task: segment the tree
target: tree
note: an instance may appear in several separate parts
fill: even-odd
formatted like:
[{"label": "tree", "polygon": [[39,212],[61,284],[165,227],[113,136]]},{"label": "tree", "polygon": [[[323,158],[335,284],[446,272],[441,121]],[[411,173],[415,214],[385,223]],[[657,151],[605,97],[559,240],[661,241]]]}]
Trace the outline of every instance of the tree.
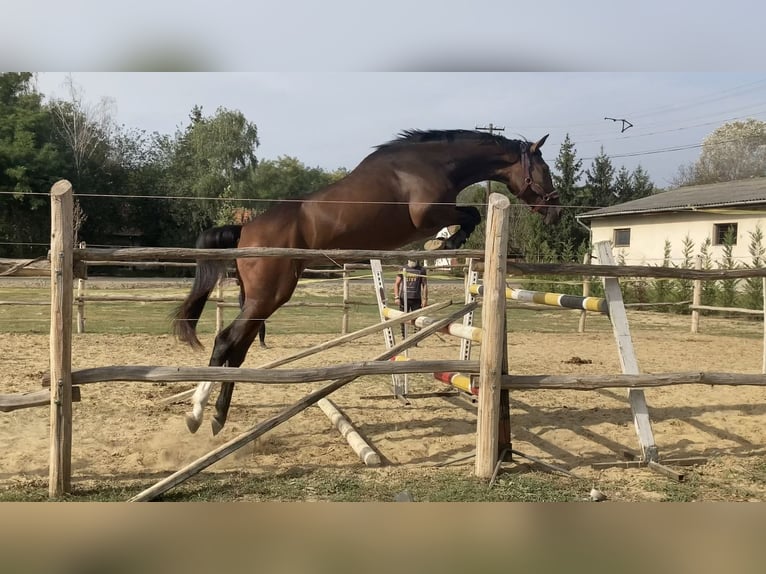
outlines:
[{"label": "tree", "polygon": [[582,205],[584,204],[583,188],[578,185],[583,176],[582,160],[578,158],[575,146],[568,133],[561,145],[559,154],[554,162],[555,171],[552,176],[554,186],[559,193],[559,200],[563,208],[559,221],[553,227],[547,228],[539,224],[536,226],[545,237],[543,248],[540,254],[541,260],[549,260],[552,256],[545,250],[552,250],[561,258],[567,253],[566,261],[577,256],[589,239],[588,232],[576,221],[576,215],[583,211]]},{"label": "tree", "polygon": [[84,207],[77,194],[90,192],[103,193],[104,183],[111,179],[103,177],[105,165],[109,160],[110,136],[114,129],[114,122],[112,118],[113,100],[103,97],[97,105],[86,101],[82,89],[75,84],[70,74],[65,81],[69,99],[54,99],[48,105],[53,117],[56,137],[62,148],[68,151],[73,167],[73,173],[68,177],[73,180],[75,192],[74,204],[75,218],[74,224],[75,242],[91,211],[99,209],[94,200]]},{"label": "tree", "polygon": [[602,145],[599,155],[595,157],[589,169],[585,171],[586,181],[586,196],[591,207],[606,207],[617,203],[617,197],[615,194],[614,182],[615,170],[610,159],[606,154]]},{"label": "tree", "polygon": [[234,203],[228,200],[247,197],[252,186],[257,162],[255,150],[259,143],[256,125],[248,121],[241,112],[218,107],[213,117],[204,117],[201,107],[195,105],[190,114],[190,123],[183,132],[177,132],[174,140],[164,142],[170,147],[166,151],[171,159],[168,170],[168,189],[173,195],[189,197],[188,201],[178,201],[174,207],[174,216],[196,234],[203,229],[228,221]]},{"label": "tree", "polygon": [[346,175],[345,169],[334,172],[327,172],[319,167],[308,167],[295,157],[282,156],[275,160],[265,160],[260,162],[256,169],[253,182],[256,195],[260,198],[279,199],[298,198],[320,189]]},{"label": "tree", "polygon": [[633,172],[629,172],[624,165],[618,170],[613,184],[614,194],[616,198],[614,203],[623,203],[648,196],[653,194],[655,189],[653,184],[647,172],[639,165]]},{"label": "tree", "polygon": [[33,75],[29,73],[2,73],[0,77],[0,235],[5,243],[0,246],[0,252],[7,256],[35,256],[45,252],[44,246],[49,240],[50,216],[46,194],[55,181],[66,175],[66,161],[52,140],[52,123],[50,113],[42,106],[42,95],[33,88]]},{"label": "tree", "polygon": [[766,122],[754,119],[725,123],[703,140],[700,157],[694,164],[680,167],[678,174],[672,183],[677,186],[713,183],[766,176]]},{"label": "tree", "polygon": [[614,192],[617,197],[619,203],[622,203],[631,199],[633,194],[633,179],[631,174],[624,165],[618,171],[614,181]]},{"label": "tree", "polygon": [[82,89],[75,84],[70,74],[66,80],[68,95],[68,100],[54,100],[49,104],[54,117],[56,130],[62,140],[66,145],[72,157],[75,170],[75,189],[79,186],[80,178],[86,162],[92,158],[98,147],[105,144],[108,140],[114,125],[112,117],[113,99],[103,98],[96,105],[86,102]]},{"label": "tree", "polygon": [[[172,194],[167,187],[167,172],[170,160],[167,156],[167,137],[156,133],[150,134],[143,130],[130,129],[123,127],[116,128],[110,141],[110,154],[108,168],[111,175],[111,188],[122,196],[119,201],[114,201],[114,209],[110,209],[110,218],[107,223],[109,233],[140,234],[142,244],[161,246],[187,244],[194,241],[195,237],[185,226],[177,224],[172,215],[171,207],[173,200],[166,197]],[[112,201],[102,197],[101,203]]]},{"label": "tree", "polygon": [[648,174],[641,165],[638,165],[631,175],[632,183],[632,192],[630,198],[630,200],[638,199],[649,196],[655,193],[655,187]]}]

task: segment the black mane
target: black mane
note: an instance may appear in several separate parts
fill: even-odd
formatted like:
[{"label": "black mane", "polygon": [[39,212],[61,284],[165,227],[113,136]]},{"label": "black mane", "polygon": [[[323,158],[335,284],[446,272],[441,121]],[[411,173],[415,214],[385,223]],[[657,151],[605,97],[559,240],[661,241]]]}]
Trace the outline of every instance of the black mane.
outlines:
[{"label": "black mane", "polygon": [[375,147],[380,150],[407,144],[441,142],[452,143],[450,142],[469,141],[505,146],[511,146],[516,152],[522,140],[510,140],[502,136],[479,131],[459,129],[449,130],[421,130],[414,129],[402,131],[397,138]]}]

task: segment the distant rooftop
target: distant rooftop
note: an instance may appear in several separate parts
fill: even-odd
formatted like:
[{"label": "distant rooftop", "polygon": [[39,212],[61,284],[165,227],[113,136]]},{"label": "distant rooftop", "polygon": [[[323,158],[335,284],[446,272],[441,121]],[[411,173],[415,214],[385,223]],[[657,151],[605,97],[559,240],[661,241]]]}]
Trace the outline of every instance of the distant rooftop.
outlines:
[{"label": "distant rooftop", "polygon": [[711,184],[683,187],[655,194],[651,196],[591,211],[577,216],[582,219],[588,219],[607,216],[695,210],[707,208],[728,207],[729,208],[762,204],[766,205],[766,177]]}]

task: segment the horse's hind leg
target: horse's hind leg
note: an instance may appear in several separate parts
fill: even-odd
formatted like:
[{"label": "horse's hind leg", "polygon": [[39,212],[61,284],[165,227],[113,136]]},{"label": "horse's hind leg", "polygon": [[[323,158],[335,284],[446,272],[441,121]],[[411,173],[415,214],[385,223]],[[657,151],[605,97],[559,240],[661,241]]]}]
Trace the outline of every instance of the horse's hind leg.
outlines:
[{"label": "horse's hind leg", "polygon": [[198,385],[192,397],[192,410],[186,414],[185,419],[187,427],[191,433],[195,433],[199,428],[202,421],[204,408],[208,401],[214,385],[214,382],[201,382]]},{"label": "horse's hind leg", "polygon": [[[204,409],[208,402],[215,384],[214,382],[201,382],[198,385],[192,397],[192,410],[186,414],[185,419],[186,425],[190,432],[195,433],[199,428],[203,419]],[[240,285],[239,301],[240,311],[243,307],[244,301],[244,294],[239,277],[237,280]],[[217,354],[214,347],[213,357]],[[211,356],[211,366],[214,360]],[[218,340],[215,344],[218,345]],[[228,394],[231,395],[231,390]]]},{"label": "horse's hind leg", "polygon": [[[210,362],[210,366],[220,366],[239,367],[243,362],[264,321],[280,306],[288,300],[296,287],[303,265],[299,262],[273,258],[269,260],[240,260],[237,265],[245,291],[244,305],[241,312],[234,322],[217,336],[214,350]],[[226,382],[221,384],[221,390],[216,403],[216,413],[212,421],[213,433],[217,434],[225,423],[230,405],[234,386],[233,382]]]},{"label": "horse's hind leg", "polygon": [[[244,360],[248,350],[258,331],[259,321],[248,321],[241,312],[235,321],[216,336],[214,348],[210,358],[209,366],[222,366],[239,367]],[[214,386],[214,382],[204,382],[199,384],[192,398],[192,410],[186,414],[185,418],[188,430],[193,433],[197,431],[201,424],[205,407]],[[233,391],[234,382],[223,382],[221,386],[221,392],[216,404],[217,415],[212,422],[214,435],[218,433],[223,427]]]},{"label": "horse's hind leg", "polygon": [[[216,339],[216,343],[210,365],[215,366],[239,367],[244,361],[248,350],[257,335],[262,320],[254,319],[247,319],[244,312],[226,330],[222,331]],[[212,430],[214,435],[218,434],[225,424],[234,388],[234,382],[223,382],[216,403],[216,413],[211,422]]]}]

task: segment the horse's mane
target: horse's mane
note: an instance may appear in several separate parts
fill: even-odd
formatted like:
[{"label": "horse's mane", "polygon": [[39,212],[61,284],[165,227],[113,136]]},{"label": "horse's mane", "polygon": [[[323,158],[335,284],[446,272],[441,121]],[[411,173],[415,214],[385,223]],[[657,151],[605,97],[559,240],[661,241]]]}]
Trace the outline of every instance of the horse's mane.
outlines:
[{"label": "horse's mane", "polygon": [[492,134],[479,131],[459,129],[451,130],[421,130],[414,129],[402,131],[397,138],[375,147],[379,150],[383,150],[397,147],[408,144],[443,142],[449,143],[453,142],[468,141],[491,144],[500,145],[504,147],[511,147],[514,151],[518,151],[518,147],[522,140],[511,140],[499,135]]}]

